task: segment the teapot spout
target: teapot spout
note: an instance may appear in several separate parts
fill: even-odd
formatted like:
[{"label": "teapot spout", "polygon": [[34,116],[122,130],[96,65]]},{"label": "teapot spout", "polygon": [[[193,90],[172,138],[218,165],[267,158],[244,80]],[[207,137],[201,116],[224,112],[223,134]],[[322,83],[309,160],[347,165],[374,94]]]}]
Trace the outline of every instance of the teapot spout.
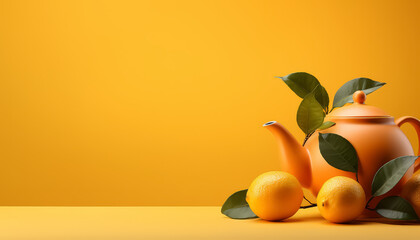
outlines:
[{"label": "teapot spout", "polygon": [[282,171],[285,171],[295,176],[299,181],[303,187],[308,188],[311,186],[312,180],[312,175],[310,159],[309,153],[307,149],[300,145],[294,137],[285,127],[274,121],[272,121],[264,124],[263,126],[269,130],[274,136],[277,141],[280,150],[281,168]]}]

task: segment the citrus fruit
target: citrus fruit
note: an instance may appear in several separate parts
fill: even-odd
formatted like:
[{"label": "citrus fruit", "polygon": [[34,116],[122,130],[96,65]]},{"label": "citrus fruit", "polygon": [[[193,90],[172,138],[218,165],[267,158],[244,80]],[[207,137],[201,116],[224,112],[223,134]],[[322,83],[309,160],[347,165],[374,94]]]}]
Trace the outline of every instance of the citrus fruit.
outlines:
[{"label": "citrus fruit", "polygon": [[417,171],[404,185],[402,189],[401,196],[402,197],[407,200],[411,204],[415,211],[418,216],[420,216],[420,171]]},{"label": "citrus fruit", "polygon": [[292,175],[286,172],[276,171],[270,171],[259,176],[253,181],[248,189],[246,199],[251,209],[256,215],[262,219],[271,221],[282,220],[291,217],[299,210],[303,197],[303,193],[302,188],[298,180]]},{"label": "citrus fruit", "polygon": [[356,181],[350,178],[342,176],[337,176],[332,178],[331,178],[324,183],[319,192],[317,198],[317,206],[322,216],[327,220],[334,223],[340,223],[349,222],[361,215],[365,207],[366,201],[365,193],[361,185]]}]

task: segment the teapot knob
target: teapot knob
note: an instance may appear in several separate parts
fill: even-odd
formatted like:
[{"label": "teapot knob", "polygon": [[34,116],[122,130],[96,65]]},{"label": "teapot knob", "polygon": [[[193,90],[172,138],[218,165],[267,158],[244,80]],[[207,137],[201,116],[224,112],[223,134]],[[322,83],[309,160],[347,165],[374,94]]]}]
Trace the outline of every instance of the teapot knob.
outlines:
[{"label": "teapot knob", "polygon": [[366,94],[362,91],[358,90],[360,91],[356,91],[353,95],[353,102],[355,103],[364,104],[364,103],[366,99]]}]

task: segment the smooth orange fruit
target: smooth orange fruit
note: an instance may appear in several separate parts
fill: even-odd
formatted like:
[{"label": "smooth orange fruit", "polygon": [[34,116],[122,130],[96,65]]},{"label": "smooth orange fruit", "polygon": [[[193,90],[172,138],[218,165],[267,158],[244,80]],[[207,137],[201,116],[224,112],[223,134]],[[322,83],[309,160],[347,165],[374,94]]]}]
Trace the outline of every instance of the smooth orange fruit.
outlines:
[{"label": "smooth orange fruit", "polygon": [[292,175],[286,172],[276,171],[272,171],[260,175],[253,181],[248,189],[246,199],[251,209],[256,215],[262,219],[273,221],[286,219],[294,215],[299,210],[303,197],[303,193],[302,188],[298,180]]},{"label": "smooth orange fruit", "polygon": [[365,193],[361,185],[356,181],[350,178],[342,176],[338,176],[331,178],[324,183],[319,192],[317,198],[317,206],[322,216],[327,220],[334,223],[341,223],[350,222],[360,216],[364,209],[366,204],[366,198]]},{"label": "smooth orange fruit", "polygon": [[404,185],[400,196],[407,200],[411,204],[415,211],[418,216],[420,216],[420,171],[417,171]]}]

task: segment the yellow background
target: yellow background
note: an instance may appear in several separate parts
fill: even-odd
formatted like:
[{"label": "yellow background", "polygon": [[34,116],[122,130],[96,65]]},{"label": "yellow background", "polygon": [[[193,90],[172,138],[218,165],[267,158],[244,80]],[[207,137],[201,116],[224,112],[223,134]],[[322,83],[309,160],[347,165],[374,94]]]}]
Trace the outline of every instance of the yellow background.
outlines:
[{"label": "yellow background", "polygon": [[[389,83],[368,97],[367,103],[379,106],[394,116],[412,115],[420,118],[419,97],[420,35],[420,1],[182,1],[0,1],[0,205],[221,205],[227,196],[233,192],[247,187],[254,177],[266,171],[279,169],[276,146],[272,137],[261,125],[267,121],[276,120],[288,127],[300,141],[303,137],[294,119],[300,100],[276,77],[300,70],[314,74],[328,90],[332,101],[335,91],[346,81],[362,76]],[[404,127],[411,140],[416,138],[411,128]]]}]

